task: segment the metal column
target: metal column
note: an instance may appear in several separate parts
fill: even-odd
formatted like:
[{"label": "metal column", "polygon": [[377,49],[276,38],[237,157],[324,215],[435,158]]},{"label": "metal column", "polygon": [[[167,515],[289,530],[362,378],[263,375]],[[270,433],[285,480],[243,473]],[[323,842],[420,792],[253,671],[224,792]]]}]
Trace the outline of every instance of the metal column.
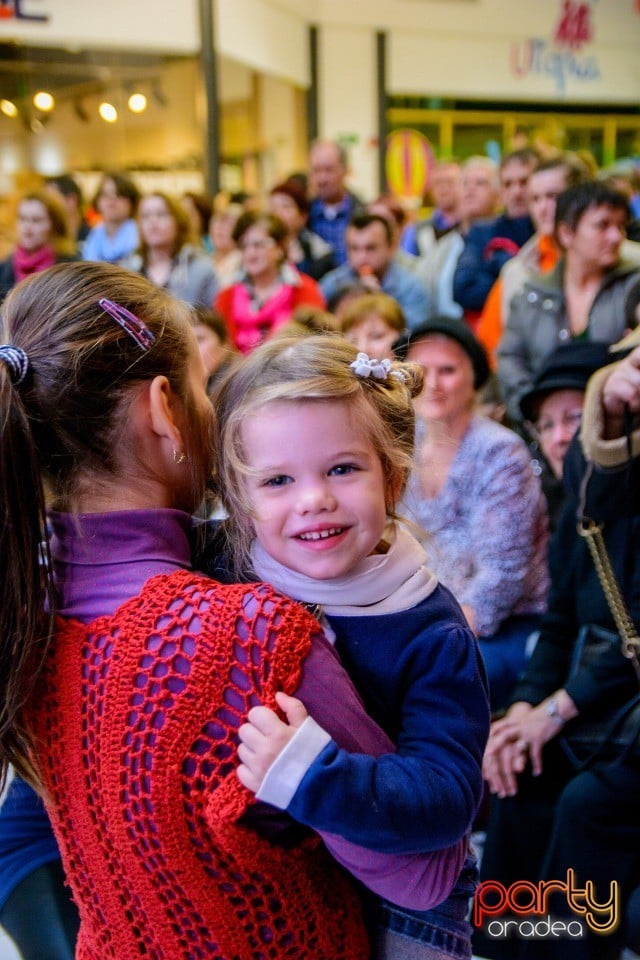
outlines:
[{"label": "metal column", "polygon": [[311,25],[309,29],[309,86],[306,97],[307,103],[307,137],[309,145],[319,137],[318,97],[318,27]]},{"label": "metal column", "polygon": [[219,111],[218,106],[217,69],[215,47],[214,0],[198,0],[198,6],[200,33],[200,61],[205,93],[206,112],[204,136],[204,167],[206,192],[211,196],[215,195],[220,189],[219,171],[220,159]]},{"label": "metal column", "polygon": [[387,87],[386,78],[387,56],[387,36],[385,32],[376,32],[376,63],[377,105],[378,135],[378,190],[380,194],[384,192],[386,188],[385,150],[388,130],[386,113],[387,105]]}]

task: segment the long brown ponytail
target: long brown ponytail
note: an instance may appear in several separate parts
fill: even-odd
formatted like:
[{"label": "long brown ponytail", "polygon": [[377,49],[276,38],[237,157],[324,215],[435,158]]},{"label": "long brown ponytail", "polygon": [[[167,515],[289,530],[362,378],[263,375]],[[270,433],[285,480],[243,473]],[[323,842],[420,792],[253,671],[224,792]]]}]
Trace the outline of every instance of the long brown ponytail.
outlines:
[{"label": "long brown ponytail", "polygon": [[[19,384],[8,363],[0,361],[0,787],[4,781],[9,763],[30,782],[38,781],[23,711],[46,657],[55,606],[47,548],[44,484],[63,509],[72,510],[77,492],[97,477],[109,478],[115,469],[114,451],[120,443],[132,388],[158,375],[166,376],[177,395],[187,401],[188,311],[138,275],[105,264],[75,263],[55,267],[29,278],[15,288],[3,305],[0,341],[18,347],[29,358],[26,375]],[[109,298],[134,313],[152,331],[156,342],[146,351],[98,305],[101,298]]]}]

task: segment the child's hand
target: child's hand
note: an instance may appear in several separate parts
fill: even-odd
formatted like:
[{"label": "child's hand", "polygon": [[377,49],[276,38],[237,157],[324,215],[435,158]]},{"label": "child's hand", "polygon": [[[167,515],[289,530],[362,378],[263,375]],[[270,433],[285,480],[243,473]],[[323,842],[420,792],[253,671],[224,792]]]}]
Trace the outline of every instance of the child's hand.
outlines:
[{"label": "child's hand", "polygon": [[241,762],[236,773],[242,784],[254,793],[258,791],[270,767],[291,740],[308,715],[304,706],[300,700],[280,692],[276,696],[277,703],[286,716],[288,722],[283,722],[273,710],[263,706],[252,708],[248,715],[248,722],[242,725],[239,730],[240,745],[238,749],[238,755]]}]

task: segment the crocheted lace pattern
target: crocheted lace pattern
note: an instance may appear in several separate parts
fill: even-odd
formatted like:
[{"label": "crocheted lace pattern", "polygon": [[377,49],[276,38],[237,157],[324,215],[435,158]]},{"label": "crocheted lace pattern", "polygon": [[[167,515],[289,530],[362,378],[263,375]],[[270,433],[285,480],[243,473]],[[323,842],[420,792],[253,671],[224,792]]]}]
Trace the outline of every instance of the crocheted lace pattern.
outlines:
[{"label": "crocheted lace pattern", "polygon": [[139,596],[127,601],[114,616],[86,624],[61,620],[33,714],[39,760],[45,781],[46,799],[70,884],[82,915],[77,960],[127,960],[143,956],[152,960],[364,960],[368,955],[357,894],[314,836],[293,849],[283,850],[238,821],[253,799],[237,779],[237,732],[251,706],[263,702],[273,707],[275,691],[294,692],[300,680],[300,666],[318,624],[301,608],[260,584],[223,586],[188,571],[150,579]]}]

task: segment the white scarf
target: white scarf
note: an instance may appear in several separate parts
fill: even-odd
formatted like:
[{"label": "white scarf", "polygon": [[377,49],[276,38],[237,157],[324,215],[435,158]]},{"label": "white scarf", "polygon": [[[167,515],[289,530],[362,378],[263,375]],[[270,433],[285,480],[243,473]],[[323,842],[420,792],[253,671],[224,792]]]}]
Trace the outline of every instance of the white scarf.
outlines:
[{"label": "white scarf", "polygon": [[431,594],[437,585],[437,578],[426,566],[426,553],[416,539],[401,525],[392,522],[385,530],[384,538],[392,540],[387,554],[375,554],[365,557],[347,575],[325,580],[317,580],[291,570],[269,556],[258,541],[254,541],[251,552],[253,569],[257,576],[293,599],[310,604],[320,604],[325,614],[339,616],[371,616],[397,612],[409,609]]}]

